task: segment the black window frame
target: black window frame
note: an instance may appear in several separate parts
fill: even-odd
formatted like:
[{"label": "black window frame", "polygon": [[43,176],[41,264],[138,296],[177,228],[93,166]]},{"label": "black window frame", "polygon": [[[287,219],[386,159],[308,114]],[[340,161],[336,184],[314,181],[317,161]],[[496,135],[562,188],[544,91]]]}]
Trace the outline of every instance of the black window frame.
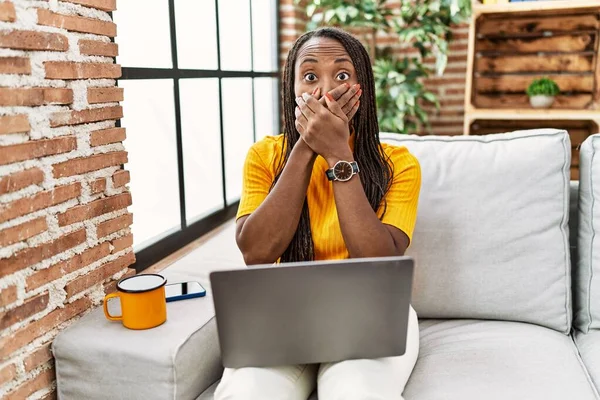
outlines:
[{"label": "black window frame", "polygon": [[[252,78],[253,138],[256,142],[255,93],[254,78],[276,78],[277,86],[277,100],[281,89],[279,53],[280,43],[280,0],[275,0],[276,24],[275,40],[276,64],[276,70],[272,72],[260,72],[254,71],[252,0],[248,0],[250,9],[249,17],[250,21],[251,71],[234,71],[221,69],[221,56],[219,14],[219,0],[214,0],[215,8],[218,68],[215,70],[189,69],[180,69],[178,65],[175,8],[175,0],[167,0],[169,8],[170,42],[172,62],[172,68],[122,67],[122,75],[118,81],[124,80],[149,79],[173,79],[177,159],[181,229],[136,252],[136,261],[131,267],[139,273],[234,217],[238,207],[239,201],[228,204],[226,189],[225,152],[223,114],[222,82],[223,78]],[[188,225],[186,218],[183,154],[179,81],[188,78],[218,78],[219,90],[220,136],[222,182],[223,208],[204,217]],[[279,109],[276,114],[278,127],[281,128],[281,113]],[[121,126],[121,121],[117,120],[117,127]]]}]

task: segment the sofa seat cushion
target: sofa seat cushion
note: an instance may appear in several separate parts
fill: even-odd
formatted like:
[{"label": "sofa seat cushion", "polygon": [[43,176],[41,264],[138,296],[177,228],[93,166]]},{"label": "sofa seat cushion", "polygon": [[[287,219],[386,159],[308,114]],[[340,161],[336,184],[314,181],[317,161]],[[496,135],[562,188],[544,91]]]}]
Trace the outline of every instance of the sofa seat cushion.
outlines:
[{"label": "sofa seat cushion", "polygon": [[530,324],[514,322],[471,320],[425,320],[420,322],[420,355],[404,393],[405,400],[496,400],[517,399],[540,400],[562,400],[567,399],[596,400],[595,392],[571,337],[546,328]]},{"label": "sofa seat cushion", "polygon": [[591,329],[600,329],[600,278],[600,235],[596,233],[600,230],[600,157],[595,154],[600,151],[600,133],[587,138],[581,146],[580,153],[579,217],[578,244],[579,259],[574,270],[574,309],[575,313],[574,324],[580,331],[586,333]]},{"label": "sofa seat cushion", "polygon": [[[420,325],[420,351],[418,360],[404,392],[404,400],[496,400],[516,399],[539,400],[562,400],[566,399],[597,400],[595,391],[583,365],[571,337],[549,329],[526,323],[476,320],[421,320]],[[213,400],[216,383],[196,400]],[[317,400],[316,394],[309,400]],[[597,365],[600,369],[600,357]]]},{"label": "sofa seat cushion", "polygon": [[420,318],[491,319],[534,323],[568,334],[571,328],[571,296],[568,223],[571,144],[566,131],[551,128],[481,136],[415,136],[381,133],[382,142],[406,147],[421,163],[422,181],[417,220],[412,242],[406,254],[416,258],[415,278],[412,303]]},{"label": "sofa seat cushion", "polygon": [[600,392],[600,330],[593,330],[585,334],[579,331],[575,331],[575,341],[583,361],[592,379],[597,390]]}]

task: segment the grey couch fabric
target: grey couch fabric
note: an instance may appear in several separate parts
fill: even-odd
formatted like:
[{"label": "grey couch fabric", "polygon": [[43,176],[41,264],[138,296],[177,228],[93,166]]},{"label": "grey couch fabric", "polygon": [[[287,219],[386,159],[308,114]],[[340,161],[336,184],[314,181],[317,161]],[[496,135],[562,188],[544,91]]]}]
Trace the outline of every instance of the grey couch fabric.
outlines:
[{"label": "grey couch fabric", "polygon": [[[420,355],[404,394],[405,400],[554,399],[600,400],[592,382],[600,383],[600,335],[598,330],[574,334],[577,346],[566,333],[570,332],[571,304],[568,230],[569,192],[577,199],[577,185],[568,183],[570,147],[566,133],[554,129],[477,138],[420,138],[382,134],[384,141],[406,145],[419,158],[423,172],[423,188],[416,231],[410,254],[417,258],[416,307],[419,313],[421,334]],[[207,298],[168,304],[168,323],[156,329],[135,332],[105,320],[101,310],[93,311],[59,335],[54,344],[60,400],[82,399],[211,400],[222,372],[208,275],[211,271],[242,266],[243,261],[234,241],[234,228],[232,224],[210,240],[212,244],[197,249],[164,272],[170,281],[199,280],[207,289]],[[571,201],[571,254],[581,242],[573,212],[581,213],[576,201]],[[600,308],[599,298],[589,298]]]},{"label": "grey couch fabric", "polygon": [[593,330],[586,334],[579,331],[574,332],[575,342],[585,365],[598,391],[600,391],[600,330]]},{"label": "grey couch fabric", "polygon": [[[542,400],[563,400],[567,399],[596,400],[597,393],[570,337],[547,328],[525,323],[498,321],[468,320],[422,320],[420,324],[420,351],[419,358],[404,393],[405,400],[443,400],[472,399],[500,400],[513,399]],[[586,342],[589,356],[595,356],[597,371],[600,379],[600,333],[592,344],[592,339]],[[197,400],[213,400],[216,384],[200,396]],[[315,394],[310,400],[317,399]]]},{"label": "grey couch fabric", "polygon": [[594,135],[585,140],[580,150],[579,216],[578,245],[579,258],[574,275],[575,326],[581,331],[586,333],[591,329],[600,329],[600,235],[596,234],[600,226],[600,159],[597,154],[600,149],[600,135]]},{"label": "grey couch fabric", "polygon": [[406,253],[416,258],[415,280],[412,303],[420,318],[479,318],[529,322],[548,327],[567,334],[571,327],[571,291],[568,225],[571,146],[568,133],[551,128],[494,135],[453,137],[382,134],[382,141],[407,147],[420,161],[422,173],[422,183],[417,222],[412,244]]},{"label": "grey couch fabric", "polygon": [[591,400],[596,399],[595,391],[583,366],[571,338],[561,333],[536,325],[516,322],[469,320],[427,320],[420,323],[420,352],[418,360],[404,393],[405,400],[445,400],[468,399],[504,400],[509,399],[546,400],[562,400],[566,399]]},{"label": "grey couch fabric", "polygon": [[60,334],[53,343],[53,352],[56,360],[58,396],[61,400],[144,399],[192,399],[221,377],[222,371],[216,326],[211,300],[202,298],[168,304],[166,323],[154,329],[138,331],[125,329],[120,324],[107,321],[101,309],[94,310]]}]

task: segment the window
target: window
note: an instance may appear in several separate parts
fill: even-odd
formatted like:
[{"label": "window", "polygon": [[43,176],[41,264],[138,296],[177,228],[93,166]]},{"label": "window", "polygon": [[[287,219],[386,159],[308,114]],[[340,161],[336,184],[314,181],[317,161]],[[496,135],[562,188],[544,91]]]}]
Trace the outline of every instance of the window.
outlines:
[{"label": "window", "polygon": [[234,216],[241,192],[243,162],[248,149],[254,141],[279,132],[277,10],[278,2],[274,0],[146,0],[144,4],[142,19],[137,2],[123,1],[113,16],[119,28],[117,61],[124,69],[118,85],[125,88],[124,117],[121,124],[127,128],[126,147],[129,153],[128,168],[131,172],[131,180],[134,244],[137,260],[135,268],[140,271]]}]

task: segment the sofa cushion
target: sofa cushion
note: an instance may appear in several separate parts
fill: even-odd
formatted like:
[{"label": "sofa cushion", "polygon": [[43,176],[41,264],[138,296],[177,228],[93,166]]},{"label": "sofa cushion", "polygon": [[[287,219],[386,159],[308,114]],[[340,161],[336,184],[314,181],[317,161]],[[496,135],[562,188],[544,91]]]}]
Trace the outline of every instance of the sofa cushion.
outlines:
[{"label": "sofa cushion", "polygon": [[481,399],[492,400],[518,399],[539,400],[562,400],[567,399],[592,400],[596,399],[595,391],[570,336],[536,325],[514,322],[466,320],[425,320],[420,322],[420,350],[419,357],[404,392],[404,400],[477,400]]},{"label": "sofa cushion", "polygon": [[574,294],[575,326],[585,334],[590,329],[600,329],[600,235],[596,235],[600,227],[600,157],[597,157],[600,147],[600,135],[592,135],[581,145],[580,154],[579,218],[578,245],[579,260],[574,271]]},{"label": "sofa cushion", "polygon": [[571,299],[568,221],[571,146],[568,134],[564,130],[542,129],[493,135],[444,137],[436,136],[410,136],[382,133],[382,141],[407,147],[419,160],[422,172],[422,182],[417,221],[412,243],[407,253],[416,259],[413,305],[420,318],[479,318],[530,322],[568,333],[571,325]]},{"label": "sofa cushion", "polygon": [[585,334],[579,331],[575,330],[575,341],[584,364],[586,367],[597,390],[600,392],[600,330],[592,330]]},{"label": "sofa cushion", "polygon": [[204,237],[202,245],[161,272],[169,282],[199,281],[207,290],[207,297],[167,303],[167,323],[155,328],[141,331],[128,330],[119,323],[106,320],[101,309],[94,310],[59,334],[52,345],[56,361],[58,397],[63,400],[140,399],[193,400],[221,377],[223,369],[221,362],[209,277],[211,271],[238,268],[244,265],[242,256],[235,244],[235,223],[231,221]]}]

